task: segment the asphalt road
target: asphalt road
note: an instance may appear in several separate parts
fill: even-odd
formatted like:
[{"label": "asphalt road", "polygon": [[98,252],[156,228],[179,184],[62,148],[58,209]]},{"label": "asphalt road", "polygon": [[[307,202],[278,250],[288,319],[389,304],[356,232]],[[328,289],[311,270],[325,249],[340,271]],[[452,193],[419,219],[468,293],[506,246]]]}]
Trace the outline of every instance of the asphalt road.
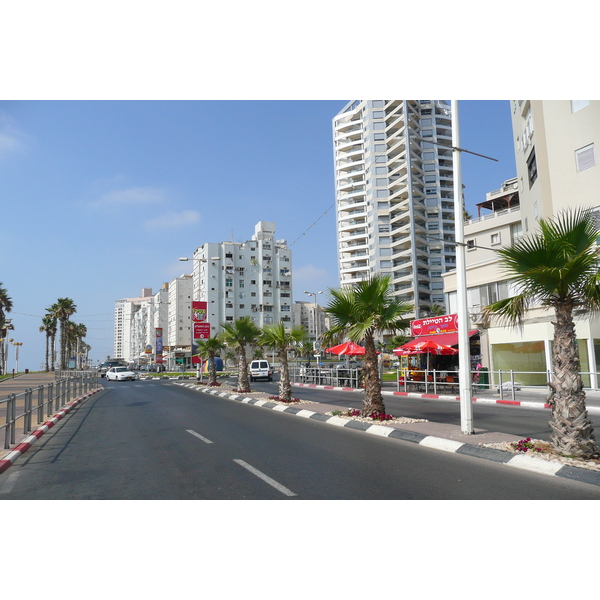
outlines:
[{"label": "asphalt road", "polygon": [[519,470],[476,458],[447,453],[397,440],[387,439],[201,393],[167,382],[107,382],[107,389],[84,402],[0,477],[0,499],[245,499],[258,500],[339,499],[600,499],[600,487]]}]

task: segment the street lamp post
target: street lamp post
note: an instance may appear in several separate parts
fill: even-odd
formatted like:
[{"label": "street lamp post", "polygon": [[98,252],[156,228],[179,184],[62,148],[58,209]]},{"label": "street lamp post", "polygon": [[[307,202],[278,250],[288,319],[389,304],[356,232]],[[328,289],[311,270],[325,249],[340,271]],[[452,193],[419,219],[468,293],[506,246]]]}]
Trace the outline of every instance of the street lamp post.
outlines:
[{"label": "street lamp post", "polygon": [[320,334],[319,327],[320,316],[318,312],[317,295],[324,293],[321,291],[314,293],[315,292],[304,291],[304,293],[310,296],[314,296],[314,307],[315,329],[315,339],[317,346],[319,343],[319,338]]},{"label": "street lamp post", "polygon": [[11,343],[15,346],[16,350],[16,373],[18,374],[19,353],[19,351],[20,347],[24,344],[21,342],[14,342],[11,338]]}]

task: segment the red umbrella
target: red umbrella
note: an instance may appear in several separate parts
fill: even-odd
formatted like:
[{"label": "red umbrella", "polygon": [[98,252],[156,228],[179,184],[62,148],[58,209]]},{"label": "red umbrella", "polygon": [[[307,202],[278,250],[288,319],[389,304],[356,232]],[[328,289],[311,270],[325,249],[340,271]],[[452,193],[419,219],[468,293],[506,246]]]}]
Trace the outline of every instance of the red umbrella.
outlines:
[{"label": "red umbrella", "polygon": [[347,342],[334,346],[325,350],[325,352],[340,355],[357,356],[365,354],[365,348],[356,344],[353,342]]},{"label": "red umbrella", "polygon": [[427,370],[429,370],[429,354],[444,355],[457,355],[459,351],[451,347],[443,345],[431,340],[420,342],[417,338],[397,348],[393,351],[395,355],[402,356],[427,353]]},{"label": "red umbrella", "polygon": [[431,340],[419,342],[418,338],[397,348],[393,352],[397,355],[401,355],[420,354],[424,353],[440,355],[454,355],[458,354],[458,350],[451,347],[440,344]]}]

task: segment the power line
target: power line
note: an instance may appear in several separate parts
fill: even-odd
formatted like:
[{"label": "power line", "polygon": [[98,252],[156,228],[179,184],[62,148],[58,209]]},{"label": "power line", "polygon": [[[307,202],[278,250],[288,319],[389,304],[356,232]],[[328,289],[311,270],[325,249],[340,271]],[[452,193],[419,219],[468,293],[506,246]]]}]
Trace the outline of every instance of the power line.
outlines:
[{"label": "power line", "polygon": [[307,232],[317,224],[323,217],[327,215],[330,210],[335,206],[334,202],[327,210],[327,211],[320,216],[310,227],[295,240],[290,245],[290,247],[294,245],[299,239],[305,236]]}]

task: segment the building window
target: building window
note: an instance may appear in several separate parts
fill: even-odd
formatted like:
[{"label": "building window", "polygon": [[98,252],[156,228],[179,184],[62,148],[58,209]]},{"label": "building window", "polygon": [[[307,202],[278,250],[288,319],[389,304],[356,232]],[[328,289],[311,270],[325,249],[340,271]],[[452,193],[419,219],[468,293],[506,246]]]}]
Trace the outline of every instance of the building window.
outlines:
[{"label": "building window", "polygon": [[537,165],[536,161],[535,150],[532,151],[527,160],[527,164],[529,180],[529,186],[531,187],[537,178]]},{"label": "building window", "polygon": [[467,250],[474,250],[476,246],[476,240],[474,239],[470,239],[466,240],[466,246]]},{"label": "building window", "polygon": [[571,100],[571,107],[572,113],[574,113],[589,105],[589,100]]},{"label": "building window", "polygon": [[495,233],[491,234],[491,244],[494,245],[500,244],[500,233]]},{"label": "building window", "polygon": [[575,151],[575,156],[576,160],[577,170],[579,172],[595,166],[595,158],[594,145],[593,143],[586,146]]}]

